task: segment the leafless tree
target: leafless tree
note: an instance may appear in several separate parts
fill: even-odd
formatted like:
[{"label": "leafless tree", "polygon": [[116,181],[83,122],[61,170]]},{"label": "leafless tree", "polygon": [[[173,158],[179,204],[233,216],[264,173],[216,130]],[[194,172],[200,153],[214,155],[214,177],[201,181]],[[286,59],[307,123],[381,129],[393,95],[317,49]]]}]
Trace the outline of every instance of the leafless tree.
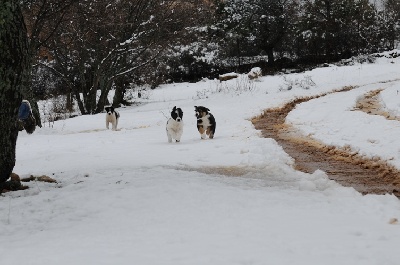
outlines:
[{"label": "leafless tree", "polygon": [[181,37],[181,33],[189,24],[190,19],[195,16],[193,12],[188,12],[188,9],[193,8],[201,1],[155,0],[92,0],[88,1],[80,1],[66,19],[70,22],[64,23],[57,28],[56,37],[48,46],[53,62],[47,64],[63,81],[77,99],[81,114],[99,113],[104,109],[104,105],[108,103],[107,98],[110,90],[114,88],[120,81],[133,74],[139,69],[158,59],[172,41]]},{"label": "leafless tree", "polygon": [[[33,66],[37,64],[36,62],[42,58],[47,58],[49,54],[46,48],[47,43],[53,38],[58,27],[65,22],[65,18],[70,11],[72,6],[78,2],[78,0],[67,0],[63,1],[55,0],[23,0],[20,2],[24,19],[27,29],[29,44],[29,58],[31,58],[30,64]],[[31,83],[31,79],[28,79],[23,93],[23,97],[29,100],[33,109],[33,113],[37,122],[38,126],[41,126],[40,116],[37,104],[37,98],[33,90]]]}]

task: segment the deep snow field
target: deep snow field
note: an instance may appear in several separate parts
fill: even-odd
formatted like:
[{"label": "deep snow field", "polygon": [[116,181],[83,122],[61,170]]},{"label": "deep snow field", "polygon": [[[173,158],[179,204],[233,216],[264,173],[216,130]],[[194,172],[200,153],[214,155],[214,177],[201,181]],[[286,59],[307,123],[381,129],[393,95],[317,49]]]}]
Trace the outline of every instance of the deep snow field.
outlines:
[{"label": "deep snow field", "polygon": [[[368,157],[379,156],[400,169],[400,122],[354,110],[357,99],[369,91],[381,89],[380,99],[390,113],[400,116],[400,59],[382,57],[372,64],[359,64],[319,68],[304,73],[262,77],[251,83],[244,76],[222,83],[215,80],[165,85],[151,91],[149,97],[142,100],[136,105],[120,109],[119,131],[105,130],[105,113],[91,116],[81,116],[44,125],[31,135],[21,132],[18,139],[15,172],[22,177],[47,175],[57,180],[57,184],[30,181],[28,190],[2,194],[0,198],[0,265],[134,264],[147,265],[234,265],[297,264],[352,265],[361,264],[398,265],[400,261],[400,224],[388,224],[392,218],[400,219],[400,201],[393,195],[364,195],[328,179],[323,171],[306,174],[293,169],[293,161],[274,140],[260,137],[260,132],[255,130],[250,120],[265,109],[279,106],[297,97],[323,94],[347,86],[358,86],[349,92],[334,93],[302,104],[289,114],[287,121],[303,133],[327,144],[347,146]],[[207,106],[216,118],[217,125],[215,139],[201,140],[197,131],[194,106]],[[174,106],[182,108],[185,126],[181,143],[168,143],[165,128],[167,117]]]}]

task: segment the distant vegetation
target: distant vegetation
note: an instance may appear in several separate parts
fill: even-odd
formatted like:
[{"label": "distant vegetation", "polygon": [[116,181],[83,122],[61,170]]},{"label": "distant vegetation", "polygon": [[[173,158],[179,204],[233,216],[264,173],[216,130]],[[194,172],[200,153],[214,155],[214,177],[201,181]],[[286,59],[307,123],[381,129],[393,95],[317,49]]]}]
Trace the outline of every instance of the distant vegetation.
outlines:
[{"label": "distant vegetation", "polygon": [[[33,101],[63,95],[65,109],[71,109],[73,104],[77,104],[81,114],[92,114],[101,112],[110,103],[116,106],[131,104],[127,91],[138,90],[144,85],[154,88],[165,82],[197,81],[204,77],[213,78],[221,74],[233,71],[243,73],[258,65],[266,75],[287,68],[303,69],[323,63],[337,61],[355,56],[395,49],[400,43],[400,0],[385,0],[377,8],[368,0],[192,0],[185,1],[175,0],[80,0],[24,0],[23,12],[29,35],[33,69],[31,83]],[[107,100],[110,90],[115,91],[112,103]]]}]

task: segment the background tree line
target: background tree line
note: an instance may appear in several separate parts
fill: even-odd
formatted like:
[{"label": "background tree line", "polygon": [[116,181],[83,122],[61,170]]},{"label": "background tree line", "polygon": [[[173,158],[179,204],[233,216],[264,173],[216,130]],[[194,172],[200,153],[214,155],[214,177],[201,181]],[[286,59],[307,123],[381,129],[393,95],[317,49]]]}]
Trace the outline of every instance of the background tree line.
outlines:
[{"label": "background tree line", "polygon": [[378,7],[368,0],[219,0],[216,11],[217,21],[217,29],[222,31],[223,37],[227,42],[227,48],[230,56],[250,56],[256,54],[264,54],[268,56],[268,65],[274,65],[276,59],[288,59],[302,63],[316,63],[337,60],[356,55],[369,53],[396,48],[400,37],[400,1],[394,0],[383,0]]},{"label": "background tree line", "polygon": [[195,81],[203,77],[214,77],[219,73],[232,70],[246,71],[254,65],[263,66],[264,72],[273,71],[282,67],[293,67],[300,64],[314,64],[338,60],[352,56],[396,48],[400,38],[400,0],[385,0],[377,6],[369,0],[194,0],[187,1],[169,0],[71,0],[62,2],[55,0],[24,0],[23,12],[31,43],[33,72],[31,88],[35,99],[61,94],[66,95],[67,106],[71,107],[74,98],[82,114],[100,113],[108,102],[108,93],[114,89],[113,105],[129,104],[125,96],[127,89],[138,85],[147,84],[154,88],[160,83],[175,81]]}]

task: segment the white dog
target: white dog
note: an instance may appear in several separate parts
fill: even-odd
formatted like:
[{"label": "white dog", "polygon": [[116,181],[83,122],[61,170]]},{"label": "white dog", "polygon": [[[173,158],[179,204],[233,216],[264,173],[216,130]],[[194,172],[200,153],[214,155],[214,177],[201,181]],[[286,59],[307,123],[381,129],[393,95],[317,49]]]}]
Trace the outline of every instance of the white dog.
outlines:
[{"label": "white dog", "polygon": [[109,129],[109,123],[113,124],[112,125],[112,130],[117,130],[118,122],[120,116],[119,112],[114,109],[115,108],[111,106],[107,106],[105,107],[106,113],[106,128]]},{"label": "white dog", "polygon": [[168,139],[168,142],[172,143],[172,139],[176,139],[176,142],[180,142],[181,137],[183,132],[183,112],[180,108],[176,108],[176,106],[173,107],[171,114],[171,118],[167,121],[166,128],[167,135]]}]

